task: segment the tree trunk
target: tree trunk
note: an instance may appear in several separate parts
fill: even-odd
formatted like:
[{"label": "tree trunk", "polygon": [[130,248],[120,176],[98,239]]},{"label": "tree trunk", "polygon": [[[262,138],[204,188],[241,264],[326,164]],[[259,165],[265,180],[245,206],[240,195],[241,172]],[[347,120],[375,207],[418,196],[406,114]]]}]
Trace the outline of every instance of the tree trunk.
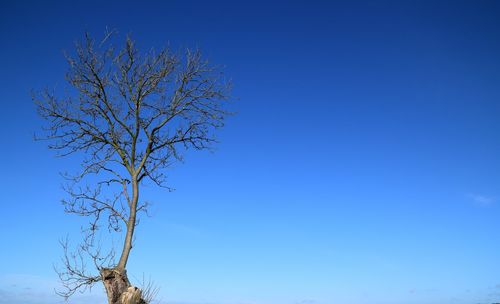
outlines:
[{"label": "tree trunk", "polygon": [[132,286],[129,281],[125,270],[121,271],[114,269],[103,268],[100,272],[102,277],[102,279],[107,295],[108,300],[108,304],[146,304],[146,301],[142,297],[142,291],[136,287]]},{"label": "tree trunk", "polygon": [[139,196],[139,187],[137,177],[133,175],[132,180],[132,199],[130,203],[130,213],[129,218],[127,222],[127,230],[124,242],[123,248],[119,262],[116,269],[124,273],[126,266],[132,246],[133,236],[136,224],[137,207]]},{"label": "tree trunk", "polygon": [[142,291],[136,287],[131,285],[127,277],[126,266],[132,246],[133,236],[136,223],[137,203],[138,205],[139,191],[137,176],[132,176],[132,198],[130,202],[130,214],[127,223],[127,230],[121,255],[119,262],[114,268],[110,269],[104,268],[100,271],[102,279],[108,298],[108,304],[146,304],[146,301],[142,297]]}]

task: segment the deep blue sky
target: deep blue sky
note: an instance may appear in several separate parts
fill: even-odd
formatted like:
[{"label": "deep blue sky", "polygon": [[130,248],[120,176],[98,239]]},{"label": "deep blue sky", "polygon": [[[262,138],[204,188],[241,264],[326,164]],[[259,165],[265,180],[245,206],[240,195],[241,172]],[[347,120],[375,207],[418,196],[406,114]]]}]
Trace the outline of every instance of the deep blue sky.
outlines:
[{"label": "deep blue sky", "polygon": [[[52,266],[61,254],[57,241],[68,234],[77,241],[80,220],[63,213],[60,171],[77,169],[76,158],[56,159],[43,143],[31,139],[42,124],[30,99],[30,90],[51,86],[63,93],[66,64],[61,51],[69,50],[85,31],[101,36],[106,27],[118,29],[121,34],[131,33],[143,50],[152,46],[199,47],[212,62],[226,65],[226,74],[233,78],[235,102],[230,106],[238,112],[220,133],[217,153],[196,153],[169,172],[173,194],[150,186],[144,196],[155,203],[153,217],[145,219],[137,231],[137,243],[129,263],[129,273],[137,278],[150,275],[161,288],[163,303],[203,304],[237,304],[490,303],[500,298],[500,1],[302,1],[196,1],[44,2],[3,1],[0,5],[0,85],[2,150],[0,249],[0,304],[60,303],[51,293],[57,282]],[[101,286],[96,287],[89,299],[75,297],[73,303],[103,302]]]}]

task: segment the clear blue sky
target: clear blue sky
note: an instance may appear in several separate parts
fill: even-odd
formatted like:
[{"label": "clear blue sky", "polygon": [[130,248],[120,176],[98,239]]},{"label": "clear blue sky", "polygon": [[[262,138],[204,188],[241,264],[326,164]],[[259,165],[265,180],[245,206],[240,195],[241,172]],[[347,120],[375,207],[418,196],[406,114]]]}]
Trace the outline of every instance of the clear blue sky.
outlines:
[{"label": "clear blue sky", "polygon": [[[40,142],[33,142],[32,135],[42,124],[30,99],[30,90],[54,85],[63,93],[66,65],[62,54],[86,31],[99,36],[107,26],[133,35],[143,49],[168,43],[175,48],[199,46],[214,63],[224,64],[234,83],[234,109],[238,112],[219,135],[221,142],[215,153],[196,153],[169,172],[173,194],[150,186],[143,195],[154,203],[153,217],[143,220],[137,232],[137,244],[131,256],[129,273],[136,277],[151,276],[161,288],[163,304],[388,304],[489,303],[500,300],[500,1],[303,1],[145,1],[100,3],[89,1],[42,2],[2,1],[0,8],[0,102],[2,173],[0,177],[2,219],[0,223],[0,304],[50,304],[62,302],[51,293],[57,282],[52,267],[61,254],[57,239],[69,234],[76,242],[81,221],[63,213],[60,171],[76,169],[76,158],[59,159]],[[100,285],[90,295],[75,297],[72,303],[104,303]]]}]

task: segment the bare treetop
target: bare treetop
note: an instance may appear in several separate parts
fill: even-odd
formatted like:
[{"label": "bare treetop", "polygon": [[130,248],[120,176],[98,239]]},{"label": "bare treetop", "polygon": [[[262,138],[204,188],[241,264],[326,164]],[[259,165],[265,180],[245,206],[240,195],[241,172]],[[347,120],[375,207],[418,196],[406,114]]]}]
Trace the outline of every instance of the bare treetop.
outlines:
[{"label": "bare treetop", "polygon": [[206,148],[214,141],[213,128],[223,127],[223,120],[227,112],[222,109],[223,101],[227,99],[229,87],[227,83],[221,82],[221,73],[202,58],[200,52],[187,50],[184,59],[166,48],[157,52],[153,50],[145,55],[140,55],[131,39],[127,38],[124,47],[118,51],[111,45],[96,44],[87,34],[82,44],[77,44],[76,56],[67,58],[70,68],[65,78],[77,92],[79,96],[58,99],[48,91],[44,92],[41,99],[37,99],[40,114],[51,121],[47,139],[55,139],[49,148],[61,150],[63,155],[83,150],[90,156],[88,170],[94,172],[107,169],[108,163],[117,163],[141,180],[147,176],[156,182],[161,182],[154,173],[168,165],[174,159],[182,159],[182,154],[177,147],[202,149]]}]

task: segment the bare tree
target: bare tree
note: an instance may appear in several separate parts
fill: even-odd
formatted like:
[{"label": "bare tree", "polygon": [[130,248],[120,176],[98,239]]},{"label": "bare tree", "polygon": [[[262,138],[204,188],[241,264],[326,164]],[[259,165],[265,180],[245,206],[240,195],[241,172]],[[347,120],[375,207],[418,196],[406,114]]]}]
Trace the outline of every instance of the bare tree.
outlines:
[{"label": "bare tree", "polygon": [[[193,148],[199,150],[210,148],[215,141],[214,130],[223,126],[223,120],[228,113],[224,108],[230,88],[219,69],[203,59],[199,51],[188,51],[180,55],[167,48],[142,54],[138,51],[133,40],[127,37],[121,47],[115,48],[112,42],[115,35],[106,34],[104,40],[97,42],[86,33],[82,42],[76,44],[76,53],[72,56],[66,55],[69,66],[66,78],[73,93],[66,97],[56,97],[54,92],[46,89],[33,95],[39,113],[47,122],[44,133],[37,139],[48,140],[50,149],[58,150],[61,157],[79,152],[83,157],[80,171],[74,175],[64,175],[69,182],[64,186],[69,198],[63,200],[65,212],[90,218],[88,226],[82,228],[84,235],[82,242],[75,252],[68,251],[68,242],[63,242],[64,254],[62,267],[57,270],[64,288],[59,294],[67,298],[76,291],[91,288],[96,282],[103,281],[109,304],[126,303],[146,303],[140,289],[131,286],[126,271],[130,253],[134,244],[134,232],[139,220],[138,213],[147,211],[148,204],[140,197],[141,185],[149,181],[165,188],[164,170],[173,163],[182,159],[186,149]],[[121,234],[123,243],[116,251],[113,244],[101,242],[99,236],[102,229],[106,232],[115,232]]]}]

